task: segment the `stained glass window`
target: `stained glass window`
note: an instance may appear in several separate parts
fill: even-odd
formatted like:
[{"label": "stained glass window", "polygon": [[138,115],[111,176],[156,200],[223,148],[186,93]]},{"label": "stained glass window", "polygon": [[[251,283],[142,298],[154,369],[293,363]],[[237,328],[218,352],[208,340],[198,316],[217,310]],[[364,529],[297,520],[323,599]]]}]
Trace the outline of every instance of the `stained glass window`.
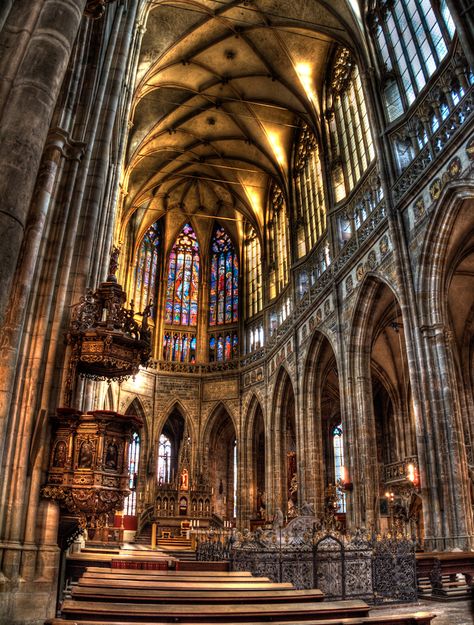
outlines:
[{"label": "stained glass window", "polygon": [[227,332],[229,333],[211,335],[209,342],[209,361],[211,362],[232,360],[239,356],[239,341],[237,332]]},{"label": "stained glass window", "polygon": [[[343,434],[342,423],[333,428],[332,434],[333,442],[334,463],[335,483],[340,483],[344,481],[344,461],[343,438]],[[346,511],[346,504],[345,493],[339,487],[338,489],[339,507],[338,512],[345,513]]]},{"label": "stained glass window", "polygon": [[238,314],[239,298],[238,294],[239,276],[238,259],[231,239],[221,226],[217,225],[215,229],[211,244],[211,265],[210,288],[210,315],[209,322],[210,326],[221,325],[238,321]]},{"label": "stained glass window", "polygon": [[163,340],[163,359],[178,362],[187,362],[194,363],[196,359],[196,336],[193,334],[184,332],[165,332]]},{"label": "stained glass window", "polygon": [[132,440],[129,447],[128,465],[129,467],[129,487],[130,493],[124,503],[124,514],[132,516],[136,514],[136,492],[138,475],[138,471],[140,447],[140,439],[138,433],[135,432],[132,437]]},{"label": "stained glass window", "polygon": [[161,239],[161,235],[159,223],[154,223],[147,231],[144,236],[138,251],[135,273],[135,289],[133,298],[136,312],[141,312],[148,304],[152,303],[152,315],[155,316],[156,290],[159,247]]},{"label": "stained glass window", "polygon": [[169,483],[171,478],[171,444],[169,439],[162,433],[159,440],[158,461],[158,483]]},{"label": "stained glass window", "polygon": [[384,92],[388,119],[389,123],[398,117],[411,105],[446,55],[455,31],[454,23],[445,0],[435,3],[430,0],[396,0],[392,2],[378,2],[373,14],[374,34],[385,73],[392,76],[386,80]]},{"label": "stained glass window", "polygon": [[260,243],[253,227],[247,223],[245,235],[245,254],[246,264],[247,286],[247,316],[251,317],[261,312],[263,306],[262,291],[262,279],[261,250]]},{"label": "stained glass window", "polygon": [[198,287],[200,263],[199,247],[195,233],[190,225],[186,224],[178,236],[170,254],[165,315],[165,324],[196,326],[198,313]]}]

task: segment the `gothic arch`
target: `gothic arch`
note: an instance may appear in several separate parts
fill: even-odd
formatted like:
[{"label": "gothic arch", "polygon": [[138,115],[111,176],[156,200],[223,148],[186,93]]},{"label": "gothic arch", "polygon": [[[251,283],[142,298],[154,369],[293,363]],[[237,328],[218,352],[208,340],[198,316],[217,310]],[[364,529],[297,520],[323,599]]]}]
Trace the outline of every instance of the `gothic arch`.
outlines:
[{"label": "gothic arch", "polygon": [[420,317],[421,325],[430,325],[443,322],[442,313],[446,314],[446,281],[448,272],[454,257],[461,247],[465,246],[467,236],[474,237],[474,187],[465,183],[451,183],[443,191],[437,202],[438,206],[443,206],[443,210],[433,211],[427,230],[419,260],[419,270],[416,282],[417,286],[417,292],[425,295],[420,300]]},{"label": "gothic arch", "polygon": [[313,334],[304,365],[301,401],[301,424],[303,456],[305,481],[302,485],[304,491],[303,495],[305,500],[313,504],[316,511],[322,511],[326,488],[329,484],[334,482],[323,468],[328,464],[324,460],[331,456],[330,449],[330,424],[336,415],[341,419],[342,414],[340,382],[339,378],[341,372],[333,343],[328,335],[317,329]]},{"label": "gothic arch", "polygon": [[241,454],[241,445],[237,435],[234,418],[223,402],[219,402],[212,411],[203,430],[202,437],[202,457],[204,462],[203,473],[209,476],[213,496],[214,513],[227,520],[233,519],[237,510],[241,507],[240,502],[242,498],[241,490],[238,486],[240,479],[238,472],[239,463],[236,456]]},{"label": "gothic arch", "polygon": [[221,400],[214,405],[210,411],[202,428],[201,439],[203,447],[204,446],[208,445],[212,432],[218,421],[218,419],[225,415],[229,418],[236,434],[236,437],[239,430],[232,410],[230,409],[225,401]]},{"label": "gothic arch", "polygon": [[167,421],[174,411],[177,411],[182,417],[188,429],[190,437],[197,443],[197,437],[196,428],[193,420],[190,416],[188,411],[179,399],[174,398],[169,402],[159,418],[157,422],[157,433],[158,437]]}]

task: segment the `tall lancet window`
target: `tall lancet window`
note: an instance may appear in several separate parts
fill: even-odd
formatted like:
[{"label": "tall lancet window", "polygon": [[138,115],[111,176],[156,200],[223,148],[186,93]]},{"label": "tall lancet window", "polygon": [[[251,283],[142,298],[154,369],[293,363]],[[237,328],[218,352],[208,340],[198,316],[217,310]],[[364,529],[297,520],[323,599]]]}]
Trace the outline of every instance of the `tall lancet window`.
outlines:
[{"label": "tall lancet window", "polygon": [[325,232],[326,228],[326,210],[320,157],[318,144],[316,138],[309,127],[304,123],[301,129],[299,139],[296,147],[295,170],[295,178],[298,200],[298,219],[300,223],[297,230],[298,246],[298,258],[308,254]]},{"label": "tall lancet window", "polygon": [[178,236],[170,254],[165,315],[165,323],[170,325],[197,326],[198,308],[198,287],[200,264],[199,247],[195,233],[190,225],[186,224]]},{"label": "tall lancet window", "polygon": [[169,438],[162,433],[159,440],[158,459],[158,483],[169,483],[171,480],[171,444]]},{"label": "tall lancet window", "polygon": [[263,307],[262,282],[262,272],[261,249],[260,242],[254,228],[249,224],[247,224],[245,234],[245,255],[247,283],[247,316],[251,317],[261,312]]},{"label": "tall lancet window", "polygon": [[455,27],[446,0],[398,0],[390,2],[378,0],[371,16],[371,21],[383,71],[385,101],[388,121],[394,121],[411,105],[441,62],[447,55],[450,44],[455,32]]},{"label": "tall lancet window", "polygon": [[147,231],[144,236],[138,251],[135,273],[135,289],[133,298],[136,311],[141,312],[148,304],[152,303],[152,315],[155,316],[157,272],[159,249],[161,238],[161,233],[159,223],[154,223]]},{"label": "tall lancet window", "polygon": [[[343,438],[343,432],[342,423],[333,428],[332,432],[333,446],[335,482],[341,484],[344,480],[344,461]],[[341,513],[346,513],[346,497],[344,491],[338,487],[339,509],[337,510]]]},{"label": "tall lancet window", "polygon": [[268,224],[268,232],[270,263],[270,299],[272,299],[281,293],[288,283],[289,279],[289,260],[288,221],[285,201],[282,191],[274,184],[270,198],[270,210]]},{"label": "tall lancet window", "polygon": [[129,447],[129,487],[130,493],[125,500],[124,505],[124,515],[136,515],[136,492],[138,475],[138,471],[140,447],[140,436],[135,432],[132,437],[132,440]]},{"label": "tall lancet window", "polygon": [[333,183],[336,202],[340,201],[353,189],[375,157],[375,152],[369,122],[368,113],[359,70],[349,50],[339,46],[334,60],[328,92],[326,115],[329,126],[329,133],[333,155],[332,172]]},{"label": "tall lancet window", "polygon": [[217,225],[215,229],[211,244],[210,306],[209,326],[214,326],[238,322],[238,315],[239,297],[238,293],[239,279],[238,259],[232,242],[229,236],[221,226]]}]

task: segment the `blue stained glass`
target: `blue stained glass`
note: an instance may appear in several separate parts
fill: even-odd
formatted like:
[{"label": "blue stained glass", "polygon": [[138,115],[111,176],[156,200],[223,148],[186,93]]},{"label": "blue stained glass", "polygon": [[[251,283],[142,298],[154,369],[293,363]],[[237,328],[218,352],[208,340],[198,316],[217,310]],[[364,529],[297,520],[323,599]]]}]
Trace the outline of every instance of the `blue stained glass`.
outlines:
[{"label": "blue stained glass", "polygon": [[189,359],[191,363],[194,363],[196,359],[196,338],[194,335],[191,339],[190,344],[190,355]]},{"label": "blue stained glass", "polygon": [[216,344],[216,339],[213,337],[211,337],[209,343],[209,358],[210,362],[216,361],[215,360],[215,356],[216,356],[215,352]]},{"label": "blue stained glass", "polygon": [[232,348],[232,356],[234,359],[238,357],[238,335],[236,334],[235,333],[233,337]]},{"label": "blue stained glass", "polygon": [[217,255],[213,255],[211,265],[210,293],[210,325],[216,325],[216,318],[217,296]]},{"label": "blue stained glass", "polygon": [[221,325],[238,321],[238,288],[239,284],[238,261],[234,246],[229,236],[221,226],[217,225],[215,229],[211,244],[211,250],[212,254],[211,261],[210,292],[210,308],[209,325]]},{"label": "blue stained glass", "polygon": [[224,342],[223,338],[220,334],[217,340],[217,361],[223,361],[224,359]]}]

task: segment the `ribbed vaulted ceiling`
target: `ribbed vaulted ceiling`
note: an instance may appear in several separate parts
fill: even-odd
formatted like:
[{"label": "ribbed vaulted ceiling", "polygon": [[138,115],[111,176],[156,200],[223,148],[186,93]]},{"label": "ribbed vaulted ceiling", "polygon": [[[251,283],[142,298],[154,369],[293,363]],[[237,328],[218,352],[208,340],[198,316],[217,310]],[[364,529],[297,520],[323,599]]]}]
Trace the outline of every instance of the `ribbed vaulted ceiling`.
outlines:
[{"label": "ribbed vaulted ceiling", "polygon": [[275,181],[286,194],[295,128],[304,120],[318,133],[321,98],[327,63],[337,40],[351,46],[356,28],[353,15],[345,1],[318,2],[314,0],[248,0],[241,2],[215,0],[151,1],[142,45],[133,105],[124,187],[125,193],[124,226],[135,211],[139,211],[141,232],[162,215],[202,215],[249,221],[259,230],[264,222],[264,206],[271,181]]}]

